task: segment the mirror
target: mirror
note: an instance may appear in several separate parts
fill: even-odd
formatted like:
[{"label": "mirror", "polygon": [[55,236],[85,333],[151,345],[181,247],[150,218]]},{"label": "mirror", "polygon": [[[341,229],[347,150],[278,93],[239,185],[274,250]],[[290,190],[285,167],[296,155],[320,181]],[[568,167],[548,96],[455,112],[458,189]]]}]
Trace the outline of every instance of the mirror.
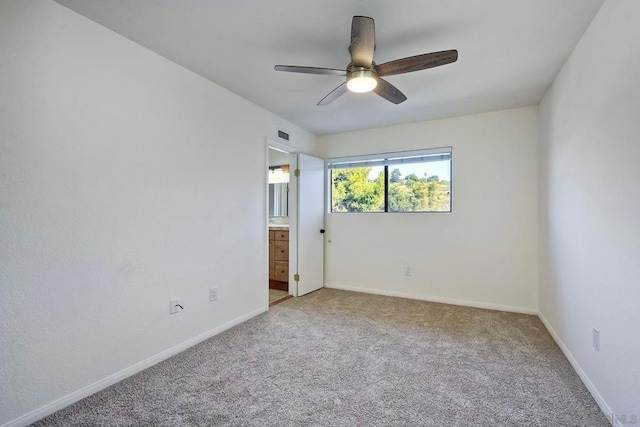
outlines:
[{"label": "mirror", "polygon": [[278,217],[288,217],[288,198],[289,188],[288,183],[269,183],[269,218]]},{"label": "mirror", "polygon": [[289,173],[289,165],[291,154],[269,147],[268,153],[269,167],[268,173],[269,192],[268,194],[269,218],[281,217],[288,218],[288,200],[289,182],[290,178]]}]

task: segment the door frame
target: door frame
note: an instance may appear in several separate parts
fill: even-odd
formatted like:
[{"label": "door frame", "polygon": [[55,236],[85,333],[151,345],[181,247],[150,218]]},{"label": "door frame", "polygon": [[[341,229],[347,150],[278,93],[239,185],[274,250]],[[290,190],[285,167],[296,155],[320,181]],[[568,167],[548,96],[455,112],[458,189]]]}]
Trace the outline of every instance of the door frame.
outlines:
[{"label": "door frame", "polygon": [[[298,252],[297,248],[298,216],[298,211],[297,207],[298,199],[298,181],[290,178],[289,187],[288,207],[289,223],[289,279],[288,294],[295,297],[298,296],[298,284],[294,279],[294,275],[297,274],[297,260]],[[264,225],[265,229],[263,234],[265,237],[264,244],[266,255],[266,270],[267,294],[269,280],[268,268],[269,244],[268,240],[269,224],[269,202],[268,198],[269,190],[268,176],[269,168],[269,149],[271,148],[288,153],[290,157],[290,177],[293,177],[293,173],[297,168],[297,153],[300,151],[295,147],[278,141],[269,137],[265,137],[265,167],[263,172],[265,201],[264,206],[264,216],[265,220]]]}]

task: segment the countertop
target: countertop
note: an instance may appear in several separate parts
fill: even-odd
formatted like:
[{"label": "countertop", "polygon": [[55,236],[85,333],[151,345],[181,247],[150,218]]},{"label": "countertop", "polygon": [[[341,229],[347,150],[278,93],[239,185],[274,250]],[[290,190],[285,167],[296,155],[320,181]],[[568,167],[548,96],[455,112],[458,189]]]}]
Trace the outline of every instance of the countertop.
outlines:
[{"label": "countertop", "polygon": [[286,231],[290,230],[289,229],[289,224],[269,224],[269,230]]}]

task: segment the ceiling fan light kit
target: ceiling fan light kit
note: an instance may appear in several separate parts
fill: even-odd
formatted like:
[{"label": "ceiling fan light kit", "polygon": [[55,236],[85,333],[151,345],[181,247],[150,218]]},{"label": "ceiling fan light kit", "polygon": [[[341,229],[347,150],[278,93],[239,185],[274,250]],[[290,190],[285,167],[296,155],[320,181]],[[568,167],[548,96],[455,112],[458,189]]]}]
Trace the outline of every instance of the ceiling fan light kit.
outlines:
[{"label": "ceiling fan light kit", "polygon": [[401,91],[381,77],[412,72],[456,62],[458,57],[458,50],[451,50],[418,55],[392,61],[378,65],[373,62],[373,57],[375,49],[375,27],[373,18],[362,16],[354,16],[352,21],[350,50],[351,58],[346,70],[300,66],[277,65],[273,68],[277,71],[340,76],[346,76],[346,81],[339,86],[321,100],[317,105],[327,105],[348,91],[363,93],[373,91],[383,98],[395,104],[403,103],[407,98]]},{"label": "ceiling fan light kit", "polygon": [[375,89],[378,83],[376,74],[373,71],[362,68],[357,70],[351,71],[347,74],[347,87],[350,91],[358,93],[362,93],[369,92]]}]

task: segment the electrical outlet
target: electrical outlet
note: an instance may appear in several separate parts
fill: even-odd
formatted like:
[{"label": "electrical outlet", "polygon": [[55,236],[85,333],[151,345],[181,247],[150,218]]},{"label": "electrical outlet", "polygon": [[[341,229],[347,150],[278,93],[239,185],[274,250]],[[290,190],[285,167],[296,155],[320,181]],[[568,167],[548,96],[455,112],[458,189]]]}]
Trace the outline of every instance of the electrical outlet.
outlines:
[{"label": "electrical outlet", "polygon": [[170,314],[176,314],[178,311],[179,299],[171,299],[170,302]]},{"label": "electrical outlet", "polygon": [[593,332],[592,336],[593,342],[593,346],[596,351],[599,351],[600,349],[600,332],[598,329],[594,328],[593,327]]},{"label": "electrical outlet", "polygon": [[404,271],[404,275],[407,276],[412,276],[412,268],[409,266],[405,266]]},{"label": "electrical outlet", "polygon": [[218,300],[218,287],[216,286],[210,288],[210,302],[213,302]]}]

